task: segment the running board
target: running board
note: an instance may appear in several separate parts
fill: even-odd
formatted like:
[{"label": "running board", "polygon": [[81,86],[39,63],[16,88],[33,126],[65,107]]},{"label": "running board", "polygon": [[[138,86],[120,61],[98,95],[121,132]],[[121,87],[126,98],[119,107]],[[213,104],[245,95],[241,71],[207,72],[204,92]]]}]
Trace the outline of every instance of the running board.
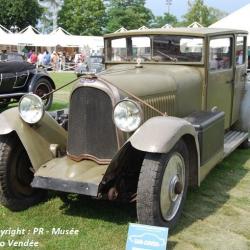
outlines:
[{"label": "running board", "polygon": [[227,156],[232,152],[243,142],[247,139],[248,139],[248,134],[247,132],[237,131],[230,131],[226,133],[224,137],[224,159]]}]

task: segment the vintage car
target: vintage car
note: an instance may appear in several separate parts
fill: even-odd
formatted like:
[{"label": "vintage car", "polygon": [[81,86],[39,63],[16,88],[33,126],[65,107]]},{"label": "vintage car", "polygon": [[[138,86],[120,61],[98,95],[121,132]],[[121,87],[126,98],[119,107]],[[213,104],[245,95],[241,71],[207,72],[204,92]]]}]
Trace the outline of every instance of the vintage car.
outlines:
[{"label": "vintage car", "polygon": [[99,73],[104,70],[103,57],[104,56],[98,55],[92,55],[88,57],[87,58],[86,62],[79,63],[76,65],[75,72],[78,75],[85,73],[91,72],[92,73]]},{"label": "vintage car", "polygon": [[[46,72],[45,70],[41,69],[36,69],[35,65],[28,63],[24,61],[17,61],[16,59],[13,61],[0,61],[0,108],[6,108],[10,102],[14,102],[19,101],[22,96],[26,94],[31,92],[36,94],[41,97],[42,97],[49,93],[54,89],[55,89],[55,85],[53,81]],[[44,100],[44,105],[46,110],[50,109],[53,99],[53,95],[48,95]]]},{"label": "vintage car", "polygon": [[18,61],[22,62],[26,60],[25,59],[24,56],[18,53],[14,52],[3,52],[5,53],[0,53],[0,61]]},{"label": "vintage car", "polygon": [[198,187],[212,168],[240,145],[248,146],[248,131],[250,119],[249,111],[250,91],[246,79],[246,46],[247,32],[240,30],[212,29],[203,28],[175,28],[171,29],[133,30],[127,32],[105,35],[105,64],[106,70],[98,74],[85,75],[78,79],[72,90],[68,113],[61,110],[52,115],[44,111],[43,102],[40,98],[32,94],[25,95],[19,102],[19,108],[10,109],[0,114],[0,195],[2,204],[12,210],[22,210],[36,203],[44,197],[45,190],[55,190],[68,193],[74,193],[112,201],[136,202],[138,221],[145,224],[173,227],[180,216],[189,187]]}]

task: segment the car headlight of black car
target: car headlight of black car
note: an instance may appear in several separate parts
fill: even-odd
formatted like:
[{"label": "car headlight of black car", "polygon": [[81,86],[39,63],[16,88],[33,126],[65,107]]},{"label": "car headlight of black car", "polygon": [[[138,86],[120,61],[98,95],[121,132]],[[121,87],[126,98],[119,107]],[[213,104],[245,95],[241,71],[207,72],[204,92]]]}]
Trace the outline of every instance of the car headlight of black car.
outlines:
[{"label": "car headlight of black car", "polygon": [[137,102],[127,99],[126,99],[122,101],[118,103],[117,103],[114,109],[114,120],[115,124],[121,131],[128,132],[132,132],[134,131],[142,124],[143,120],[143,113],[141,107]]},{"label": "car headlight of black car", "polygon": [[19,113],[22,119],[27,123],[31,124],[35,124],[39,122],[42,118],[44,114],[44,104],[41,98],[38,96],[34,94],[27,94],[22,97],[19,102]]}]

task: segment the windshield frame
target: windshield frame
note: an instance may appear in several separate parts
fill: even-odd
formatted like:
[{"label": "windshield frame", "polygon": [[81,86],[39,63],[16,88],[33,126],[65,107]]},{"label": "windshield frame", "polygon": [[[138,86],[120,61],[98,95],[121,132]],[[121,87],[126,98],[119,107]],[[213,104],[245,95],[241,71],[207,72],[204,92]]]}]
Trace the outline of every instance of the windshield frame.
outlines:
[{"label": "windshield frame", "polygon": [[[140,63],[145,64],[168,64],[195,65],[204,65],[205,61],[205,52],[206,54],[205,44],[206,44],[204,36],[198,36],[192,35],[186,34],[188,35],[178,34],[151,34],[149,35],[145,34],[142,34],[138,35],[127,35],[121,36],[107,37],[104,39],[105,51],[105,64],[136,64],[136,61],[125,61],[127,60],[115,61],[111,60],[112,54],[111,50],[112,46],[111,45],[111,41],[114,40],[125,38],[127,40],[128,38],[141,37],[146,37],[150,38],[150,54],[151,60],[149,61],[143,61]],[[201,60],[199,61],[171,61],[173,60],[167,61],[155,61],[153,58],[153,38],[159,36],[178,36],[184,38],[190,39],[191,38],[195,38],[202,39],[203,46],[202,47],[202,53]],[[129,50],[128,47],[126,47],[126,52],[127,54]]]}]

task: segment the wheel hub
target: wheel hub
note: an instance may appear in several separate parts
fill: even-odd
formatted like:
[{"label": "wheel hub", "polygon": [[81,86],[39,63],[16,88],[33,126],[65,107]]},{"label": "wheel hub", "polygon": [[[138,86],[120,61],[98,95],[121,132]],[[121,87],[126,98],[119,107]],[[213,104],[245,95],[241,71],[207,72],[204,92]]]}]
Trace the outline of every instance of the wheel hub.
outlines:
[{"label": "wheel hub", "polygon": [[160,199],[160,205],[161,211],[163,218],[167,221],[171,220],[176,214],[178,210],[181,203],[184,188],[185,184],[185,165],[183,157],[178,153],[177,152],[172,155],[167,163],[163,177],[162,181]]},{"label": "wheel hub", "polygon": [[178,176],[175,176],[171,179],[170,183],[169,187],[168,187],[170,199],[174,202],[182,192],[182,185],[180,181],[179,180]]}]

